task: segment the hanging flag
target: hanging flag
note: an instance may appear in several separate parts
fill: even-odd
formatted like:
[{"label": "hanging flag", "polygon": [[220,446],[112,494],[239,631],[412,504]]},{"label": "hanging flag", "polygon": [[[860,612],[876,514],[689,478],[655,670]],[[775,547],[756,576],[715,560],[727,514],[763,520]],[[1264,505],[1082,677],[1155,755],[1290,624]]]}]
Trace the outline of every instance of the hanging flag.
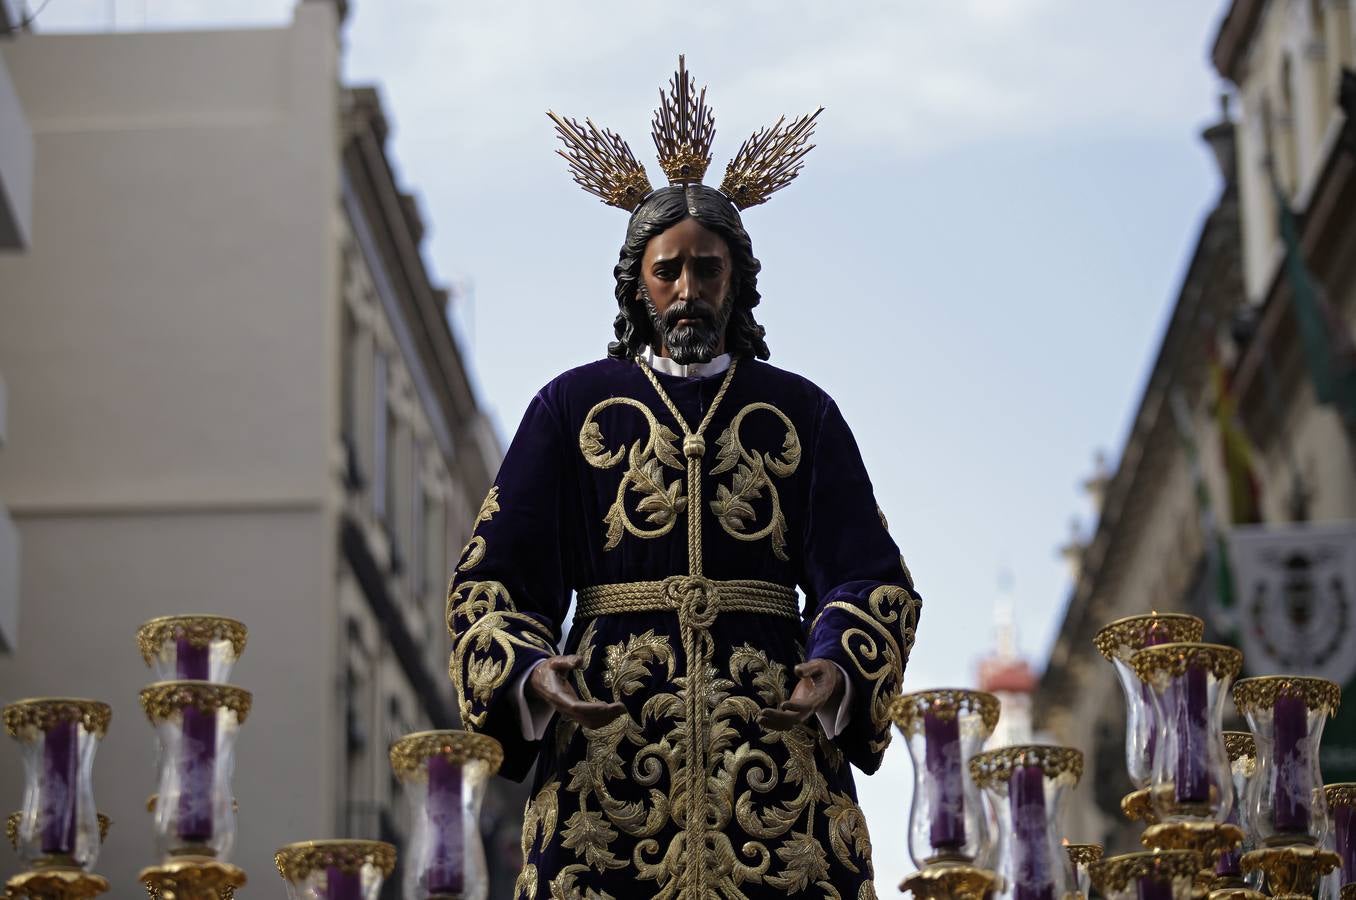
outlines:
[{"label": "hanging flag", "polygon": [[1280,236],[1285,249],[1284,264],[1306,364],[1319,404],[1333,405],[1345,420],[1356,422],[1356,349],[1347,326],[1333,308],[1306,264],[1300,244],[1298,221],[1273,173],[1272,186],[1278,209]]},{"label": "hanging flag", "polygon": [[[1244,526],[1233,529],[1227,542],[1238,588],[1239,640],[1247,672],[1254,675],[1291,674],[1325,677],[1349,689],[1356,672],[1356,521],[1268,526]],[[1324,734],[1322,751],[1324,776],[1332,781],[1356,778],[1356,704],[1345,704]]]},{"label": "hanging flag", "polygon": [[1210,376],[1213,388],[1215,417],[1219,435],[1223,467],[1227,478],[1230,521],[1234,524],[1254,524],[1262,521],[1259,481],[1254,466],[1251,444],[1238,421],[1235,399],[1230,388],[1230,379],[1219,360],[1212,354],[1210,358]]}]

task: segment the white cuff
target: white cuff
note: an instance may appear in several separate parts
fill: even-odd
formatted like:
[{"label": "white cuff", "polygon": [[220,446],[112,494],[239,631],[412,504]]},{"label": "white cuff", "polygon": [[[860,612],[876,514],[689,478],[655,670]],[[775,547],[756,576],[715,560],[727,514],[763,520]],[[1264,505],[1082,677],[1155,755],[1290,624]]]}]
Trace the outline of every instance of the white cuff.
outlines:
[{"label": "white cuff", "polygon": [[836,712],[831,716],[829,712],[822,709],[815,713],[826,737],[832,739],[842,733],[849,723],[853,691],[852,682],[840,665],[834,663],[843,679],[844,691],[842,699]]},{"label": "white cuff", "polygon": [[527,669],[518,679],[512,689],[519,717],[520,727],[524,738],[529,741],[537,741],[544,737],[553,714],[552,708],[544,701],[534,695],[528,696],[526,689],[526,684],[533,671],[546,660],[539,660]]}]

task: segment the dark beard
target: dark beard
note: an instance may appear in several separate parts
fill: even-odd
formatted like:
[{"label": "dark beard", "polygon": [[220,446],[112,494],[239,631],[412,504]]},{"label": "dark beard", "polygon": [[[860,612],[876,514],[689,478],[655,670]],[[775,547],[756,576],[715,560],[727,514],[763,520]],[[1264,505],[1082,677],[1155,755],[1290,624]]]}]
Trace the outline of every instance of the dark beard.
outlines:
[{"label": "dark beard", "polygon": [[[733,310],[732,298],[727,298],[714,313],[707,306],[697,303],[675,303],[661,316],[642,285],[638,293],[648,310],[655,333],[654,343],[655,349],[666,348],[670,358],[680,365],[708,362],[715,356]],[[697,320],[694,324],[678,326],[678,322],[684,318]]]}]

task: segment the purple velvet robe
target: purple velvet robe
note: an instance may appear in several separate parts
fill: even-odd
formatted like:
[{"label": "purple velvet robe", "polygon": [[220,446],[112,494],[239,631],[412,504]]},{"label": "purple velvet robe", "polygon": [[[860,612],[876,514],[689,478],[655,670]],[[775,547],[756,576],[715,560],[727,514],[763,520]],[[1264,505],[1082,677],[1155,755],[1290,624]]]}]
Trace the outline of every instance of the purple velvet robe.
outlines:
[{"label": "purple velvet robe", "polygon": [[[873,898],[869,840],[848,764],[874,773],[890,740],[889,702],[900,690],[921,604],[875,499],[855,442],[834,401],[808,380],[756,360],[741,359],[702,437],[705,449],[692,464],[684,434],[697,430],[727,378],[655,375],[686,423],[680,424],[636,362],[607,359],[568,371],[534,397],[515,436],[449,588],[448,623],[454,640],[451,666],[464,727],[495,736],[505,747],[504,776],[520,780],[538,763],[523,834],[524,862],[517,897],[593,896]],[[525,740],[511,689],[528,667],[557,651],[575,592],[599,585],[671,581],[691,574],[689,527],[700,527],[700,575],[718,584],[750,580],[801,591],[803,603],[789,593],[790,617],[723,610],[695,636],[673,608],[574,618],[563,649],[587,660],[574,683],[582,697],[624,704],[628,714],[596,731],[556,718],[543,741]],[[789,732],[768,732],[757,723],[756,712],[790,697],[794,665],[811,657],[838,662],[852,682],[853,709],[844,733],[827,740],[815,719]],[[700,506],[688,506],[691,467],[700,471]]]}]

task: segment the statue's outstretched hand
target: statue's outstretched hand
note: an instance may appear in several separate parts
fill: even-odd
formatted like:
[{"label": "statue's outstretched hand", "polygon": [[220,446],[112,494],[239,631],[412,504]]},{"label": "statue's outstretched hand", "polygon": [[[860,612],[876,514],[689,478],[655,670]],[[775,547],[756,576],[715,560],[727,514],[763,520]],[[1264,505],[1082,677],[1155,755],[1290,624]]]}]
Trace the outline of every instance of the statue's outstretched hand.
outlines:
[{"label": "statue's outstretched hand", "polygon": [[832,661],[821,659],[812,659],[795,667],[794,672],[798,679],[790,698],[775,708],[764,708],[758,715],[758,721],[763,727],[773,730],[787,730],[808,720],[811,715],[823,709],[834,709],[841,703],[846,687],[842,671]]},{"label": "statue's outstretched hand", "polygon": [[621,703],[587,702],[581,700],[568,679],[568,673],[583,666],[582,656],[574,655],[549,657],[534,669],[528,678],[528,687],[533,693],[561,715],[589,728],[600,728],[610,723],[626,712],[625,707]]}]

